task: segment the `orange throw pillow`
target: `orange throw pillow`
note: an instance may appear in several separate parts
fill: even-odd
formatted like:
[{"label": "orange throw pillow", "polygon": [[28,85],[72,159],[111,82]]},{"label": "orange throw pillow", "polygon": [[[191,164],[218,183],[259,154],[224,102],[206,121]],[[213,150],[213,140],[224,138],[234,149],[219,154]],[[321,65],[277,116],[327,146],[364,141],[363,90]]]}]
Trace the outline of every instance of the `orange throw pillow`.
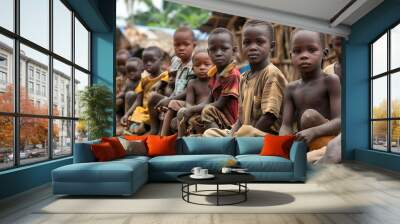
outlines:
[{"label": "orange throw pillow", "polygon": [[123,138],[127,139],[125,140],[134,141],[138,140],[142,141],[146,141],[146,140],[148,136],[146,135],[142,136],[132,135],[124,135]]},{"label": "orange throw pillow", "polygon": [[111,144],[107,142],[103,142],[98,144],[93,144],[91,145],[91,149],[97,161],[103,162],[104,161],[109,161],[117,158],[117,157],[113,148]]},{"label": "orange throw pillow", "polygon": [[265,156],[278,156],[283,157],[289,159],[290,149],[294,141],[295,137],[296,136],[282,136],[266,135],[264,138],[264,142],[263,147],[260,153],[260,155]]},{"label": "orange throw pillow", "polygon": [[101,140],[101,142],[109,142],[112,147],[114,151],[117,158],[125,157],[126,155],[126,151],[123,146],[120,142],[118,138],[116,137],[103,137]]},{"label": "orange throw pillow", "polygon": [[177,134],[169,136],[162,136],[152,135],[148,136],[146,141],[148,149],[148,156],[152,157],[164,155],[174,155],[176,154],[176,150],[175,145],[177,137]]}]

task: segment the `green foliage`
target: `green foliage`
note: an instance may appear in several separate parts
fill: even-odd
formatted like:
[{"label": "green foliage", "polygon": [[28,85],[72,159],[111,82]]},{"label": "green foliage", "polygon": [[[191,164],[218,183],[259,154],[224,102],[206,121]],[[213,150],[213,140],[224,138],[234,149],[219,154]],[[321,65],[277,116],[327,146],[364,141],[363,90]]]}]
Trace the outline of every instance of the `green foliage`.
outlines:
[{"label": "green foliage", "polygon": [[164,27],[169,28],[177,28],[183,25],[187,25],[193,28],[196,28],[207,21],[210,13],[205,10],[175,3],[164,1],[163,11],[154,6],[151,0],[140,0],[148,6],[149,10],[145,12],[143,12],[133,15],[128,18],[128,23],[143,25],[148,26]]},{"label": "green foliage", "polygon": [[99,84],[95,84],[90,87],[86,87],[80,94],[80,106],[83,110],[82,115],[82,120],[84,120],[87,126],[89,134],[89,139],[95,139],[106,136],[110,136],[107,131],[112,125],[112,106],[113,104],[112,93],[105,85]]}]

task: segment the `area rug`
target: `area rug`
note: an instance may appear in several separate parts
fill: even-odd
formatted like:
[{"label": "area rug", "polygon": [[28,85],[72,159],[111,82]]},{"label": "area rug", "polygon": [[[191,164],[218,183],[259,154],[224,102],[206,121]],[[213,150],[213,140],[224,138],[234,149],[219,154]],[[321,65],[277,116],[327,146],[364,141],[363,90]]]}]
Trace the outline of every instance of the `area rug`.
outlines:
[{"label": "area rug", "polygon": [[[316,184],[294,184],[290,183],[286,184],[279,183],[267,184],[263,183],[257,184],[248,184],[249,189],[247,201],[236,205],[216,206],[208,206],[191,204],[182,200],[181,195],[181,185],[176,183],[152,183],[144,185],[135,195],[129,197],[76,197],[68,196],[58,197],[53,201],[45,205],[34,213],[75,214],[99,214],[154,213],[360,213],[360,209],[357,205],[348,202],[322,187]],[[201,196],[193,196],[190,199],[198,203],[203,203],[212,204],[216,202],[215,196],[199,197]],[[214,185],[201,185],[198,190],[208,190],[215,189]],[[225,197],[221,202],[228,203],[240,199],[233,197]],[[228,190],[234,186],[223,188]]]}]

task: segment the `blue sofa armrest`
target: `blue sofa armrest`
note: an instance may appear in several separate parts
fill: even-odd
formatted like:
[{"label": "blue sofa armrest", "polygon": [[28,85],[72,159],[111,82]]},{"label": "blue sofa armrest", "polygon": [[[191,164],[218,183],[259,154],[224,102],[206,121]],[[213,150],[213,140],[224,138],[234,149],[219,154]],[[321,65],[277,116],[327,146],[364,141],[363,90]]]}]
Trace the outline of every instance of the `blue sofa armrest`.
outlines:
[{"label": "blue sofa armrest", "polygon": [[91,141],[79,143],[75,143],[74,148],[73,159],[73,163],[78,163],[95,162],[96,160],[91,150],[91,145],[100,143],[100,140],[93,140],[95,141]]},{"label": "blue sofa armrest", "polygon": [[290,159],[293,163],[294,168],[293,173],[293,177],[295,181],[304,181],[306,180],[307,162],[306,156],[307,148],[306,144],[303,142],[299,141],[295,141],[291,147],[290,154]]}]

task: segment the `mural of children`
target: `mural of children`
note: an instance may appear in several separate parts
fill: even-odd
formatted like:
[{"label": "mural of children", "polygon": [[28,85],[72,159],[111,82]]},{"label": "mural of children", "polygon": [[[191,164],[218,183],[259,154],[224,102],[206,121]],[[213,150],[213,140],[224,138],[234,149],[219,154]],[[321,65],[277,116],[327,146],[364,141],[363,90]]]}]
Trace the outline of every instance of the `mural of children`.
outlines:
[{"label": "mural of children", "polygon": [[128,120],[135,123],[137,125],[130,131],[136,134],[142,134],[146,131],[145,126],[150,124],[150,120],[148,106],[149,95],[153,89],[153,88],[158,82],[162,82],[159,86],[160,89],[165,88],[168,82],[169,77],[167,71],[161,73],[161,68],[163,53],[161,49],[157,47],[147,47],[143,52],[142,58],[145,69],[150,75],[142,78],[140,82],[136,88],[135,87],[135,92],[137,95],[134,103],[121,119],[121,125],[128,126]]},{"label": "mural of children", "polygon": [[208,72],[210,79],[208,84],[211,90],[210,94],[207,101],[196,106],[188,108],[183,115],[187,120],[194,114],[201,113],[201,119],[206,129],[209,128],[229,128],[236,122],[238,114],[238,105],[239,87],[240,73],[233,60],[234,53],[236,52],[236,48],[234,45],[234,38],[232,33],[228,30],[224,28],[215,28],[210,34],[208,40],[208,52],[214,65]]},{"label": "mural of children", "polygon": [[156,93],[152,93],[149,99],[149,105],[151,124],[151,129],[149,134],[158,134],[160,127],[159,112],[164,110],[168,105],[171,100],[184,100],[186,95],[186,87],[190,79],[193,78],[192,65],[192,56],[193,50],[196,45],[195,37],[193,31],[188,27],[183,26],[177,29],[174,34],[173,38],[174,48],[176,56],[172,60],[169,73],[174,74],[175,72],[175,87],[173,93],[168,97],[161,94]]}]

